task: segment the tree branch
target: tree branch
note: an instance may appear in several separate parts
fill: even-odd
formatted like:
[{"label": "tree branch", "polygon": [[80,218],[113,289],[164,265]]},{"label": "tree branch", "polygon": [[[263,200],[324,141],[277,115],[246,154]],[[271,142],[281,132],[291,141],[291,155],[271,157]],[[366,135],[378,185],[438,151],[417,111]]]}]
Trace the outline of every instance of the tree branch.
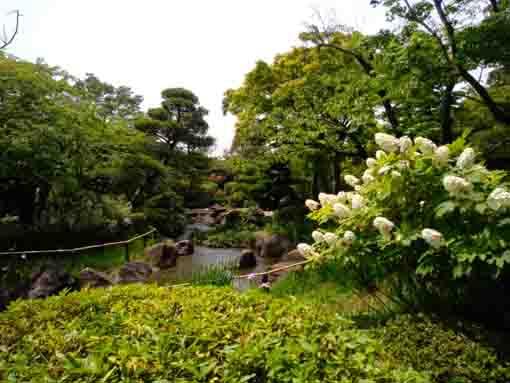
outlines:
[{"label": "tree branch", "polygon": [[10,38],[7,38],[7,36],[4,37],[6,37],[6,41],[5,42],[2,38],[3,45],[0,46],[0,50],[4,49],[5,48],[12,43],[19,31],[20,18],[21,14],[20,14],[19,10],[17,10],[13,12],[17,13],[16,14],[16,24],[15,29],[13,33]]}]

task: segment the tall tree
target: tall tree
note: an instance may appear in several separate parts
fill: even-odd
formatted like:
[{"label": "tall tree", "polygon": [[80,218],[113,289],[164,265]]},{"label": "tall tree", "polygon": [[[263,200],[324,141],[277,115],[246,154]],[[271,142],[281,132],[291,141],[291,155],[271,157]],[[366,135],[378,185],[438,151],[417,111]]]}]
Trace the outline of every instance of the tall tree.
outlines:
[{"label": "tall tree", "polygon": [[146,118],[141,119],[136,122],[135,127],[139,130],[154,137],[157,143],[162,144],[162,148],[161,153],[164,159],[164,162],[168,164],[175,155],[177,151],[185,151],[189,153],[196,151],[204,151],[213,145],[214,139],[207,134],[209,127],[205,119],[208,111],[203,107],[199,103],[198,97],[188,90],[181,88],[170,88],[162,91],[162,96],[163,100],[160,107],[148,110]]},{"label": "tall tree", "polygon": [[459,76],[475,93],[490,112],[496,121],[506,124],[510,124],[510,109],[496,100],[482,79],[477,79],[472,72],[473,69],[479,69],[482,64],[497,65],[508,63],[510,44],[506,35],[510,27],[510,17],[507,11],[509,4],[507,0],[493,0],[488,3],[480,0],[422,0],[418,1],[406,0],[371,0],[371,4],[376,5],[382,4],[388,8],[388,15],[391,21],[397,18],[405,21],[409,25],[418,27],[433,38],[439,49],[442,58],[448,65],[448,71],[452,72],[452,76]]}]

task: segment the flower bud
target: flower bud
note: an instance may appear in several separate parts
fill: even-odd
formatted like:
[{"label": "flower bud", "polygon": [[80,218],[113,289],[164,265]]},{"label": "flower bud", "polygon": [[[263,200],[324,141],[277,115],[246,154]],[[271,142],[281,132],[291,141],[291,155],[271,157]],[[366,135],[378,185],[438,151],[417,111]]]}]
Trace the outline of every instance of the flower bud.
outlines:
[{"label": "flower bud", "polygon": [[353,187],[359,184],[360,182],[360,180],[356,177],[352,175],[346,175],[344,178],[347,184]]},{"label": "flower bud", "polygon": [[473,149],[471,148],[466,148],[461,154],[458,159],[457,162],[457,167],[461,169],[468,169],[472,167],[474,165],[475,161],[475,153]]},{"label": "flower bud", "polygon": [[416,145],[419,147],[420,151],[424,154],[431,154],[435,151],[437,147],[435,143],[432,141],[426,138],[422,137],[417,137],[415,140]]},{"label": "flower bud", "polygon": [[332,246],[336,244],[338,240],[338,236],[334,233],[328,232],[324,234],[324,239],[328,244],[328,245]]},{"label": "flower bud", "polygon": [[447,165],[448,164],[449,156],[449,150],[447,146],[441,146],[435,150],[433,161],[433,164],[437,167],[442,167]]},{"label": "flower bud", "polygon": [[313,231],[312,234],[312,238],[313,238],[315,242],[320,242],[324,241],[324,236],[321,232],[317,231]]},{"label": "flower bud", "polygon": [[425,241],[432,247],[436,249],[437,249],[444,245],[444,241],[443,237],[441,233],[435,230],[426,228],[427,229],[422,230],[422,236]]},{"label": "flower bud", "polygon": [[377,164],[377,163],[376,159],[372,158],[368,158],[366,161],[366,164],[368,168],[372,168],[376,166]]},{"label": "flower bud", "polygon": [[399,148],[400,144],[399,140],[395,137],[391,135],[384,133],[376,133],[375,136],[375,141],[377,144],[379,146],[386,152],[390,153],[395,152],[400,149]]},{"label": "flower bud", "polygon": [[341,203],[335,203],[333,206],[334,211],[336,216],[337,216],[341,219],[348,217],[351,215],[351,211],[348,207]]},{"label": "flower bud", "polygon": [[352,244],[356,239],[356,234],[351,231],[347,231],[345,233],[344,232],[343,241],[346,245],[351,246]]},{"label": "flower bud", "polygon": [[311,211],[315,211],[319,209],[320,208],[320,204],[316,201],[309,199],[308,198],[305,202],[305,206]]},{"label": "flower bud", "polygon": [[399,143],[400,151],[401,153],[405,153],[412,147],[413,143],[411,139],[407,136],[402,136],[401,138],[400,136]]}]

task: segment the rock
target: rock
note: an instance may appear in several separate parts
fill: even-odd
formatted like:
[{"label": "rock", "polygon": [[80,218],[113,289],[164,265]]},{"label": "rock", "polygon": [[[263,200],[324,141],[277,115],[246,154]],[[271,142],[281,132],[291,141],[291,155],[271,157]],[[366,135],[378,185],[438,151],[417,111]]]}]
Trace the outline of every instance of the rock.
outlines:
[{"label": "rock", "polygon": [[95,270],[91,268],[86,268],[81,270],[79,274],[79,284],[81,288],[88,287],[93,288],[104,287],[109,286],[113,284],[113,280],[105,273]]},{"label": "rock", "polygon": [[271,234],[263,231],[255,232],[255,239],[252,245],[256,256],[265,257],[275,258],[280,257],[285,253],[287,253],[291,247],[291,242],[286,236],[277,234]]},{"label": "rock", "polygon": [[300,262],[306,260],[306,258],[296,249],[290,251],[282,257],[282,261],[287,262],[295,262],[293,263]]},{"label": "rock", "polygon": [[193,224],[214,225],[216,221],[215,217],[216,213],[216,210],[209,209],[205,208],[207,209],[191,209],[188,214],[191,216],[191,220]]},{"label": "rock", "polygon": [[153,265],[161,269],[165,269],[177,266],[176,265],[178,256],[175,245],[173,241],[168,240],[163,242],[156,244],[150,247],[146,248],[144,253],[147,260]]},{"label": "rock", "polygon": [[190,240],[184,240],[177,242],[175,245],[176,252],[178,256],[185,256],[192,255],[194,252],[194,246],[192,241]]},{"label": "rock", "polygon": [[115,282],[120,284],[124,283],[128,283],[145,282],[152,276],[153,270],[152,266],[146,263],[140,262],[130,262],[125,264],[118,270],[117,275]]},{"label": "rock", "polygon": [[76,287],[76,282],[70,274],[62,270],[58,270],[55,266],[52,266],[41,272],[38,272],[32,275],[33,279],[28,292],[28,298],[32,299],[37,298],[44,298],[57,293],[67,288],[71,288],[72,289]]},{"label": "rock", "polygon": [[255,254],[253,250],[243,250],[240,257],[239,266],[242,269],[255,267],[257,264],[257,260]]},{"label": "rock", "polygon": [[282,267],[293,266],[283,270],[277,271],[273,273],[269,274],[269,282],[272,283],[288,275],[289,273],[302,271],[304,269],[304,265],[291,266],[297,262],[293,261],[291,262],[281,262],[273,265],[268,268],[268,271],[276,270],[282,268]]}]

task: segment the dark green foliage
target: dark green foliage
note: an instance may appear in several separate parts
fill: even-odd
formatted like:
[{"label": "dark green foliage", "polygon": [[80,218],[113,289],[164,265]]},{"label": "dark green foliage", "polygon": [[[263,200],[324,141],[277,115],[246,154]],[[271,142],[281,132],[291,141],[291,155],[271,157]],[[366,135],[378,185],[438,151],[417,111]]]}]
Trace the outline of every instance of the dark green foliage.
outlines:
[{"label": "dark green foliage", "polygon": [[442,324],[436,323],[423,316],[412,317],[407,316],[388,322],[385,326],[375,330],[377,336],[385,345],[385,350],[394,358],[404,365],[431,373],[434,382],[447,383],[475,383],[499,383],[508,382],[510,378],[510,365],[499,361],[494,351],[469,338],[459,330],[455,331]]}]

